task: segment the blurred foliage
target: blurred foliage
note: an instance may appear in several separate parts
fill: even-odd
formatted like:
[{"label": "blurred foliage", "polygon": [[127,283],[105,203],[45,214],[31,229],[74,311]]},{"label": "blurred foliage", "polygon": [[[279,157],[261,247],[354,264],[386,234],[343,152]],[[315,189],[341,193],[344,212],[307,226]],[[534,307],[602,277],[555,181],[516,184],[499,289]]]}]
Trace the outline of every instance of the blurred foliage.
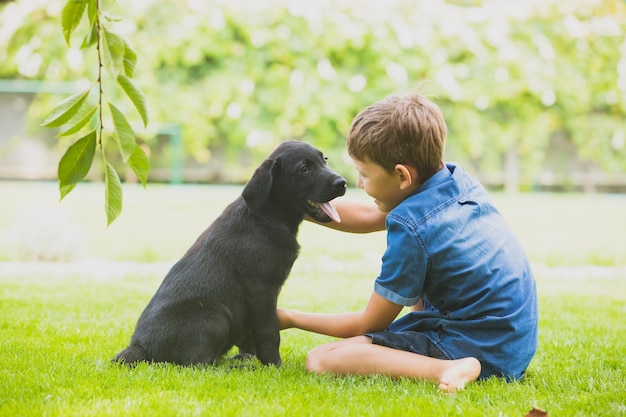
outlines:
[{"label": "blurred foliage", "polygon": [[[455,159],[482,173],[504,172],[508,163],[514,168],[513,182],[530,185],[545,162],[546,152],[555,136],[567,142],[581,158],[609,173],[626,171],[625,127],[626,105],[626,2],[619,0],[528,0],[524,2],[416,0],[317,2],[294,1],[198,0],[101,0],[122,19],[116,28],[136,49],[139,60],[135,76],[150,105],[153,132],[161,122],[181,124],[186,153],[196,163],[238,168],[241,179],[279,142],[290,137],[312,142],[331,155],[331,164],[347,176],[351,171],[343,155],[345,135],[356,112],[393,92],[419,87],[441,106],[449,126],[447,159]],[[92,79],[96,69],[93,57],[75,48],[66,50],[58,21],[63,2],[55,0],[17,0],[0,6],[0,78],[23,78],[57,80]],[[121,110],[132,117],[132,102]],[[156,134],[148,144],[156,147]],[[87,32],[87,25],[76,30]]]}]

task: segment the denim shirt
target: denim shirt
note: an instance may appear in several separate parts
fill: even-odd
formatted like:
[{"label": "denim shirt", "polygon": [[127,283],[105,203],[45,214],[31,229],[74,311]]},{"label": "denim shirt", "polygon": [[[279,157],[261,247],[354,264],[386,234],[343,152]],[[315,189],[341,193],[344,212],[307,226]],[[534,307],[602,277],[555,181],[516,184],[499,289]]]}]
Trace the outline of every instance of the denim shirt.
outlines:
[{"label": "denim shirt", "polygon": [[528,259],[522,246],[491,201],[483,187],[460,167],[453,164],[447,164],[388,214],[386,222],[387,232],[387,245],[380,274],[375,283],[376,293],[394,303],[406,306],[414,305],[422,296],[428,301],[425,311],[409,313],[392,323],[388,330],[396,332],[417,331],[425,333],[437,347],[451,359],[474,356],[482,363],[481,379],[494,375],[505,377],[510,380],[522,377],[537,348],[538,318],[536,287]]}]

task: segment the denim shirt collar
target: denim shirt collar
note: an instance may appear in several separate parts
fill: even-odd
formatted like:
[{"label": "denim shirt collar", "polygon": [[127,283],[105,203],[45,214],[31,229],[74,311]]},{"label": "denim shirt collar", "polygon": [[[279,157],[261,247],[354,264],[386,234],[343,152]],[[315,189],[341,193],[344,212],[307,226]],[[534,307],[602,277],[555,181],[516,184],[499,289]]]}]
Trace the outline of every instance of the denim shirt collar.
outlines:
[{"label": "denim shirt collar", "polygon": [[[430,190],[438,188],[444,188],[441,190],[451,198],[465,192],[469,185],[468,177],[465,171],[455,163],[445,163],[444,168],[442,168],[418,187],[411,196]],[[441,187],[441,185],[449,181],[454,181],[454,187]]]},{"label": "denim shirt collar", "polygon": [[445,164],[443,168],[438,171],[419,186],[414,193],[415,194],[419,193],[431,188],[435,187],[440,184],[441,184],[450,179],[456,167],[456,164]]},{"label": "denim shirt collar", "polygon": [[446,163],[445,166],[438,171],[418,187],[405,201],[400,203],[390,214],[398,214],[405,211],[404,207],[408,208],[407,203],[411,208],[413,215],[424,215],[435,208],[452,200],[456,200],[460,199],[462,195],[466,193],[471,184],[471,179],[463,169],[454,163]]}]

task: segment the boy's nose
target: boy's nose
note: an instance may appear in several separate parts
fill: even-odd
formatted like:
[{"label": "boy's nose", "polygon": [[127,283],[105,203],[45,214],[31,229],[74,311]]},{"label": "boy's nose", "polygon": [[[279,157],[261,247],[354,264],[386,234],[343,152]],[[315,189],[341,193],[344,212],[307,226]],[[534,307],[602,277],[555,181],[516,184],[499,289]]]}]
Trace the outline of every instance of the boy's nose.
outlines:
[{"label": "boy's nose", "polygon": [[361,175],[358,175],[357,179],[357,183],[356,184],[357,188],[363,189],[363,184]]}]

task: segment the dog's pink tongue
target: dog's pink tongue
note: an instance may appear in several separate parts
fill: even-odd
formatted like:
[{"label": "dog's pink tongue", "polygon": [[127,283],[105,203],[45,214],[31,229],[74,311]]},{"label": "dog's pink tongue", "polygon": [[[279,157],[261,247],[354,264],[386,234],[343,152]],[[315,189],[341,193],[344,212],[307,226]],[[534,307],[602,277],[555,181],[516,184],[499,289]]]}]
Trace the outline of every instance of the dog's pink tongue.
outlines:
[{"label": "dog's pink tongue", "polygon": [[320,209],[334,221],[338,223],[342,222],[341,221],[340,217],[334,206],[329,202],[325,202],[327,203],[316,203]]}]

